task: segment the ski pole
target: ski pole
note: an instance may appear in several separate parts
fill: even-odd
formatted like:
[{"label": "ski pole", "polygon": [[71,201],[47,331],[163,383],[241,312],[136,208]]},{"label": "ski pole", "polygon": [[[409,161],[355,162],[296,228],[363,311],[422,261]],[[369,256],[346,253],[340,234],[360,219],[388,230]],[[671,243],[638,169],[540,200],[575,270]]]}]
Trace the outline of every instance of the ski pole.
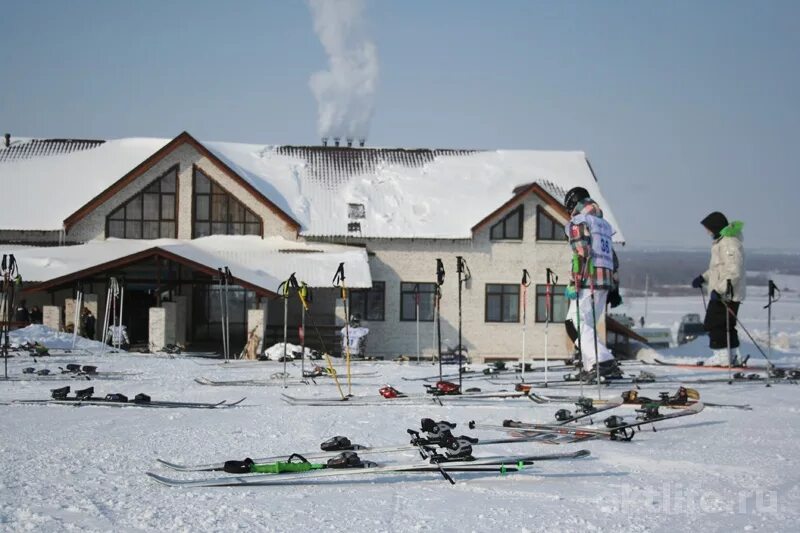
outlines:
[{"label": "ski pole", "polygon": [[728,361],[729,379],[732,383],[732,362],[731,341],[730,318],[730,309],[728,306],[728,302],[732,300],[733,292],[732,285],[730,279],[727,279],[725,301],[722,302],[726,309],[726,337]]},{"label": "ski pole", "polygon": [[283,387],[287,388],[287,349],[288,325],[288,301],[291,282],[294,278],[294,272],[288,279],[279,285],[278,290],[284,300],[284,320],[283,351]]},{"label": "ski pole", "polygon": [[[303,307],[307,313],[322,348],[323,354],[328,365],[328,370],[333,378],[339,393],[343,400],[348,399],[344,394],[339,381],[336,370],[333,366],[332,361],[328,352],[323,338],[318,328],[313,315],[310,311],[309,306],[304,294],[300,291],[296,291]],[[293,274],[290,280],[293,280],[296,285],[296,279]]]},{"label": "ski pole", "polygon": [[[523,269],[520,285],[522,316],[522,322],[523,326],[522,331],[522,361],[521,376],[522,382],[525,382],[526,350],[526,326],[527,304],[527,289],[531,284],[528,271]],[[545,372],[545,382],[547,382],[547,375]]]},{"label": "ski pole", "polygon": [[548,386],[549,364],[549,360],[548,331],[551,318],[552,294],[552,287],[558,283],[558,277],[550,268],[546,268],[546,275],[545,308],[545,348],[544,352],[545,358],[545,386]]},{"label": "ski pole", "polygon": [[[301,351],[302,355],[301,362],[301,378],[305,381],[305,372],[304,368],[305,354],[305,328],[306,306],[302,304],[301,309],[301,329],[302,333],[301,342]],[[301,282],[298,294],[302,303],[308,300],[308,287],[305,282]]]},{"label": "ski pole", "polygon": [[436,270],[436,284],[435,289],[437,320],[438,361],[439,365],[439,381],[442,381],[442,352],[441,345],[442,347],[441,330],[441,312],[440,308],[441,296],[441,287],[444,282],[445,276],[445,271],[442,260],[438,258],[436,260],[437,265]]},{"label": "ski pole", "polygon": [[579,371],[580,383],[580,396],[583,397],[583,378],[584,380],[583,370],[584,356],[582,348],[582,337],[581,333],[582,327],[580,309],[580,293],[583,275],[578,256],[574,253],[572,262],[573,282],[575,286],[576,296],[575,300],[576,306],[576,320],[577,342],[577,346],[581,364],[581,371]]},{"label": "ski pole", "polygon": [[740,319],[736,316],[732,310],[728,309],[728,312],[732,318],[733,317],[734,321],[737,326],[742,328],[745,332],[751,341],[768,363],[768,367],[772,369],[776,367],[771,360],[742,323]]},{"label": "ski pole", "polygon": [[[771,329],[771,312],[772,304],[776,302],[780,299],[780,291],[772,280],[768,280],[768,303],[765,307],[768,312],[768,347],[769,357],[771,360],[772,354]],[[779,294],[776,300],[775,295],[776,289]]]},{"label": "ski pole", "polygon": [[351,369],[351,357],[349,333],[349,323],[350,319],[348,305],[348,296],[345,281],[344,262],[341,262],[338,267],[333,279],[334,286],[340,286],[341,290],[341,297],[343,301],[345,321],[345,332],[344,343],[346,359],[347,378],[348,388],[348,396],[352,396]]},{"label": "ski pole", "polygon": [[457,256],[458,292],[458,347],[459,373],[459,391],[461,390],[462,384],[462,362],[463,358],[462,337],[462,284],[469,280],[471,276],[465,260],[462,256]]},{"label": "ski pole", "polygon": [[230,312],[229,305],[229,288],[232,275],[228,266],[224,266],[224,270],[225,282],[224,287],[225,319],[225,340],[227,357],[230,358],[230,323],[229,316]]}]

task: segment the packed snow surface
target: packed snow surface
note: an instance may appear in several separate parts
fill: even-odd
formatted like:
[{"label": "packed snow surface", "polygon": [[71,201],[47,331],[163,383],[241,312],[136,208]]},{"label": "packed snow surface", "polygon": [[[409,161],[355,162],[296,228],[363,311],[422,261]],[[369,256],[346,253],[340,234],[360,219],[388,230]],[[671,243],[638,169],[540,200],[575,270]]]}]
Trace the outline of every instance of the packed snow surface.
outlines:
[{"label": "packed snow surface", "polygon": [[[797,384],[691,384],[706,402],[749,404],[753,410],[708,407],[698,415],[662,423],[656,433],[645,429],[630,442],[591,441],[560,446],[528,443],[475,447],[475,455],[547,453],[590,449],[590,458],[561,462],[542,462],[516,474],[457,473],[452,487],[437,474],[372,474],[285,486],[178,489],[158,485],[143,473],[150,471],[175,478],[194,479],[218,473],[175,473],[154,461],[158,457],[180,463],[202,463],[318,450],[321,441],[340,434],[358,443],[379,446],[407,443],[406,428],[418,428],[421,417],[458,422],[455,433],[495,439],[505,434],[467,429],[469,420],[498,425],[505,419],[550,422],[557,408],[574,408],[567,404],[538,405],[524,399],[488,400],[446,404],[298,407],[282,403],[280,393],[303,397],[337,397],[336,387],[327,378],[318,378],[316,385],[265,386],[211,387],[193,381],[201,375],[215,380],[266,379],[284,367],[278,362],[227,363],[188,355],[92,353],[96,346],[82,346],[88,350],[34,358],[24,353],[8,360],[8,375],[19,376],[24,366],[55,369],[71,362],[134,374],[118,380],[0,381],[0,401],[47,398],[50,389],[69,384],[74,389],[94,386],[98,396],[117,391],[131,397],[142,391],[156,400],[231,401],[247,397],[240,408],[213,410],[48,406],[1,404],[0,531],[439,531],[444,527],[468,531],[794,531],[800,515],[800,405]],[[387,383],[406,393],[422,393],[422,382],[401,379],[437,375],[438,367],[429,363],[354,362],[353,395],[378,399],[378,388]],[[645,370],[675,381],[641,386],[640,394],[652,397],[660,391],[674,392],[680,383],[719,375],[713,371],[661,367],[633,361],[622,366],[629,375]],[[72,339],[29,328],[13,339],[43,340],[50,346],[64,348]],[[788,299],[775,312],[782,319],[776,330],[793,338],[798,333],[798,321],[785,319],[792,304]],[[783,365],[800,366],[800,352],[794,344],[787,350],[775,348]],[[368,457],[380,462],[414,462],[419,459],[411,452]],[[463,383],[486,390],[511,389],[513,385],[473,378]],[[549,386],[541,394],[579,394],[579,386]],[[753,318],[743,305],[743,317],[756,331],[762,328],[753,302]],[[603,387],[603,398],[617,397],[627,387]],[[651,313],[677,303],[650,299]],[[287,364],[292,377],[300,377],[299,361]],[[634,410],[621,406],[616,413],[631,416]],[[596,387],[587,387],[584,393],[597,395]],[[445,373],[454,373],[455,366],[444,366]]]}]

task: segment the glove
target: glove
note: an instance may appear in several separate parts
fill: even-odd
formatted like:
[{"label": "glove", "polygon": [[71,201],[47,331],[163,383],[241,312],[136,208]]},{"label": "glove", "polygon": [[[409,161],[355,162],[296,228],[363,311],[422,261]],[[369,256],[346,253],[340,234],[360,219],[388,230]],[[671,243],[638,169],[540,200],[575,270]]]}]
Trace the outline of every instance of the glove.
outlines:
[{"label": "glove", "polygon": [[694,288],[701,288],[705,282],[705,281],[702,275],[699,275],[692,281],[691,286]]},{"label": "glove", "polygon": [[619,293],[618,289],[614,289],[609,292],[607,300],[609,305],[612,309],[617,307],[622,304],[623,301],[621,296]]},{"label": "glove", "polygon": [[718,301],[721,299],[719,294],[714,290],[712,290],[709,296],[710,301]]},{"label": "glove", "polygon": [[574,286],[573,285],[569,285],[565,288],[565,292],[564,294],[566,299],[569,300],[576,300],[577,298],[577,292]]}]

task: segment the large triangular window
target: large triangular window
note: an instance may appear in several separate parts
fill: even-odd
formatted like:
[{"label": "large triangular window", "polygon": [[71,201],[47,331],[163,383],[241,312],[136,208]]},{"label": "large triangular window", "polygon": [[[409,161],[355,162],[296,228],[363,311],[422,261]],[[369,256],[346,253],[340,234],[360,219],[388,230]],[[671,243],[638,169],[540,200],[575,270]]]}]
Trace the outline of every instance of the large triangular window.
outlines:
[{"label": "large triangular window", "polygon": [[176,198],[178,165],[171,168],[139,193],[109,214],[106,221],[106,237],[140,239],[177,238],[177,217]]},{"label": "large triangular window", "polygon": [[193,238],[211,235],[262,235],[262,223],[261,218],[213,180],[196,166],[193,173]]},{"label": "large triangular window", "polygon": [[522,240],[523,236],[523,225],[524,213],[523,206],[520,205],[497,223],[492,226],[490,232],[490,236],[491,240]]}]

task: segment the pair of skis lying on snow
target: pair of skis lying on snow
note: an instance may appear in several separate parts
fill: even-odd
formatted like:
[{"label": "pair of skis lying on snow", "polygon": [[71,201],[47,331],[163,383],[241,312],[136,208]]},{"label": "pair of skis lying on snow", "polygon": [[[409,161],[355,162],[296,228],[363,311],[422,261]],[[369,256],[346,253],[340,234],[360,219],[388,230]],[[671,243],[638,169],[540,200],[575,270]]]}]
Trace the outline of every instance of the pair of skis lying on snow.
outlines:
[{"label": "pair of skis lying on snow", "polygon": [[197,408],[202,409],[229,408],[239,405],[245,398],[229,403],[225,400],[216,403],[196,402],[154,401],[146,394],[140,393],[130,400],[127,396],[117,393],[111,394],[101,397],[94,396],[94,387],[75,391],[74,396],[68,396],[71,387],[67,386],[62,388],[51,390],[51,399],[12,400],[12,404],[35,405],[57,405],[82,406],[129,407],[154,408]]},{"label": "pair of skis lying on snow", "polygon": [[[202,465],[181,465],[159,460],[162,465],[184,472],[213,471],[225,471],[232,474],[246,474],[190,480],[173,479],[149,472],[148,476],[160,483],[176,487],[200,487],[287,484],[333,476],[348,476],[364,474],[405,473],[439,473],[451,483],[455,483],[450,472],[493,472],[502,474],[520,471],[540,461],[566,460],[588,456],[590,452],[586,450],[564,453],[528,455],[508,455],[481,457],[472,457],[472,446],[540,441],[540,436],[484,440],[480,440],[464,436],[454,437],[451,432],[457,425],[447,422],[422,419],[422,430],[425,436],[414,430],[407,430],[412,440],[406,445],[374,448],[352,444],[346,437],[334,437],[321,445],[325,451],[222,462]],[[360,456],[375,454],[388,454],[418,450],[421,457],[421,462],[380,465],[374,462],[362,460]]]},{"label": "pair of skis lying on snow", "polygon": [[[397,392],[390,387],[385,387],[380,390],[383,397],[308,398],[300,398],[282,394],[283,401],[293,406],[361,406],[384,405],[407,405],[422,402],[431,402],[441,405],[452,402],[475,401],[516,398],[525,398],[539,404],[550,403],[578,403],[587,399],[578,396],[550,395],[533,393],[528,385],[518,384],[516,390],[510,391],[467,392],[456,394],[434,394],[428,393],[409,395],[386,396],[386,389]],[[699,392],[681,386],[673,397],[663,392],[657,396],[664,407],[683,407],[699,400]],[[653,401],[643,396],[639,391],[632,390],[621,393],[622,403],[628,405],[639,405]],[[725,404],[704,402],[707,407],[733,408],[749,410],[751,406],[742,404]],[[615,399],[593,401],[597,405],[615,401]],[[691,391],[694,395],[690,394],[682,396],[681,392]]]},{"label": "pair of skis lying on snow", "polygon": [[[561,438],[561,442],[576,442],[603,438],[609,440],[631,440],[639,427],[670,419],[696,414],[703,410],[703,403],[696,403],[684,409],[668,414],[659,413],[657,407],[652,405],[643,410],[636,421],[624,422],[620,417],[610,417],[606,423],[614,419],[613,427],[601,428],[567,425],[572,422],[618,406],[622,400],[572,416],[555,424],[528,424],[506,420],[502,426],[470,424],[471,428],[495,429],[513,433],[513,438],[480,440],[464,436],[453,437],[451,431],[457,425],[423,418],[422,427],[428,436],[422,438],[417,431],[407,430],[412,437],[411,443],[407,445],[377,448],[354,445],[345,437],[336,437],[330,440],[344,445],[329,447],[328,451],[259,458],[198,465],[182,465],[158,459],[161,464],[174,470],[189,472],[227,471],[231,473],[251,473],[244,475],[224,476],[190,480],[175,479],[148,472],[148,476],[160,483],[174,487],[202,487],[285,484],[314,480],[324,477],[366,474],[438,472],[454,484],[448,472],[494,472],[503,473],[519,471],[538,461],[571,459],[588,456],[590,452],[584,449],[576,452],[538,455],[518,455],[472,458],[472,446],[483,445],[534,442],[546,442]],[[362,461],[358,455],[385,454],[418,450],[424,461],[420,463],[387,465],[383,466],[367,461]],[[443,454],[437,452],[437,446],[448,450]],[[310,461],[325,461],[317,464]]]}]

